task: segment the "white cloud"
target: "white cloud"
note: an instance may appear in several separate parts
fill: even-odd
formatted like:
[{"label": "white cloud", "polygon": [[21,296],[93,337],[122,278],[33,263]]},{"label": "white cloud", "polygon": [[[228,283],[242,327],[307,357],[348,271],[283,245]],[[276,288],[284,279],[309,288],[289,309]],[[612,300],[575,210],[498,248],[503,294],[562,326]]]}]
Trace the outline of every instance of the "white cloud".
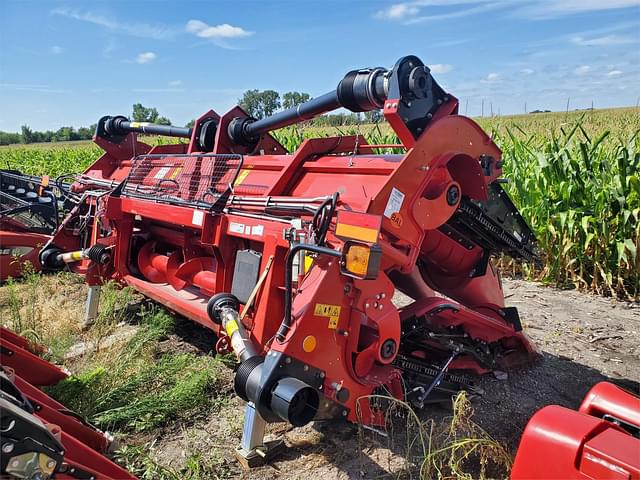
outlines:
[{"label": "white cloud", "polygon": [[591,66],[587,65],[583,65],[579,67],[578,66],[575,70],[574,68],[574,73],[577,75],[583,76],[587,74],[591,71]]},{"label": "white cloud", "polygon": [[499,73],[491,72],[493,73],[489,73],[485,79],[481,80],[482,83],[497,83],[501,81],[501,76]]},{"label": "white cloud", "polygon": [[169,86],[173,86],[173,87],[182,85],[182,81],[180,80],[171,80],[173,81],[169,81],[168,84]]},{"label": "white cloud", "polygon": [[139,54],[136,58],[136,62],[139,64],[144,64],[149,63],[153,61],[157,58],[157,55],[153,52],[144,52]]},{"label": "white cloud", "polygon": [[444,74],[449,72],[453,70],[453,66],[449,64],[431,64],[433,65],[429,65],[429,67],[432,73],[439,74]]},{"label": "white cloud", "polygon": [[[414,0],[410,1],[394,4],[387,8],[378,11],[374,14],[374,18],[391,21],[398,21],[408,24],[419,23],[432,20],[439,20],[463,17],[501,8],[506,7],[513,3],[516,0]],[[455,10],[444,13],[439,9],[442,7],[459,7]],[[420,15],[424,10],[429,15]]]},{"label": "white cloud", "polygon": [[623,73],[622,71],[618,70],[613,70],[607,73],[608,78],[609,77],[612,78],[621,76]]},{"label": "white cloud", "polygon": [[611,10],[618,9],[636,7],[640,6],[640,0],[526,0],[518,3],[522,6],[515,12],[519,16],[537,20],[555,18],[573,14],[577,14],[587,12]]},{"label": "white cloud", "polygon": [[114,18],[96,14],[89,11],[84,11],[74,10],[67,8],[56,8],[51,11],[51,14],[65,17],[89,23],[100,26],[108,30],[138,37],[156,39],[164,39],[173,38],[176,34],[175,30],[161,25],[154,25],[143,23],[123,23]]},{"label": "white cloud", "polygon": [[209,25],[206,23],[199,20],[189,20],[186,25],[186,31],[202,38],[211,39],[222,39],[241,38],[250,36],[254,34],[254,32],[244,30],[243,28],[231,25],[226,23],[214,26]]},{"label": "white cloud", "polygon": [[49,48],[52,54],[57,55],[61,54],[64,50],[62,47],[55,45]]},{"label": "white cloud", "polygon": [[616,35],[607,35],[602,37],[585,38],[581,36],[575,36],[570,39],[571,43],[581,46],[599,46],[620,45],[632,43],[634,42],[634,38]]},{"label": "white cloud", "polygon": [[413,16],[419,13],[420,9],[418,6],[413,5],[409,3],[401,3],[399,4],[394,4],[387,8],[379,11],[375,14],[375,18],[386,20],[403,20],[408,17]]},{"label": "white cloud", "polygon": [[521,69],[520,72],[521,73],[525,75],[530,75],[536,72],[533,69],[529,68],[523,68],[525,69]]},{"label": "white cloud", "polygon": [[[620,9],[640,6],[640,0],[414,0],[394,4],[384,9],[378,11],[373,15],[377,19],[402,22],[406,24],[418,23],[433,20],[443,20],[463,17],[496,10],[508,10],[517,17],[535,20],[555,18],[586,12]],[[446,11],[442,11],[442,7],[455,7]]]}]

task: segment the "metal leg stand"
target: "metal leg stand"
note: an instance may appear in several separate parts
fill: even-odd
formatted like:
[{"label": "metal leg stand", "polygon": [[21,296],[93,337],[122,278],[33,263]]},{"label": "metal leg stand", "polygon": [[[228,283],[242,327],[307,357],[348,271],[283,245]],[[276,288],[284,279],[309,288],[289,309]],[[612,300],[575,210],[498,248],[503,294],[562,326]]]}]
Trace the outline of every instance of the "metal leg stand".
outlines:
[{"label": "metal leg stand", "polygon": [[95,321],[97,317],[98,313],[98,309],[101,290],[101,286],[97,285],[98,286],[90,286],[87,297],[85,308],[85,314],[84,318],[83,327],[85,329],[91,326]]},{"label": "metal leg stand", "polygon": [[256,409],[253,402],[249,402],[245,409],[243,432],[240,446],[236,448],[235,453],[237,458],[245,469],[253,468],[267,463],[281,451],[283,450],[284,444],[283,440],[264,441],[265,428],[267,423],[260,415]]}]

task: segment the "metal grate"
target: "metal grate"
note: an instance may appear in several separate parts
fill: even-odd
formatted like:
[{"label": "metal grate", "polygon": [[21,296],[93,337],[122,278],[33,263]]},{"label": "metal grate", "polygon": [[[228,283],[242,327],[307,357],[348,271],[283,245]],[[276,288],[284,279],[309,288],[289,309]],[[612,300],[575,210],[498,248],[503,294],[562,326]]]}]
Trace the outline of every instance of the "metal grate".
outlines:
[{"label": "metal grate", "polygon": [[228,196],[233,190],[233,185],[237,178],[243,163],[243,155],[231,154],[172,154],[166,155],[156,154],[154,155],[141,155],[132,159],[132,167],[123,185],[122,192],[123,196],[134,196],[161,202],[184,205],[200,206],[204,207],[214,205],[222,197]]}]

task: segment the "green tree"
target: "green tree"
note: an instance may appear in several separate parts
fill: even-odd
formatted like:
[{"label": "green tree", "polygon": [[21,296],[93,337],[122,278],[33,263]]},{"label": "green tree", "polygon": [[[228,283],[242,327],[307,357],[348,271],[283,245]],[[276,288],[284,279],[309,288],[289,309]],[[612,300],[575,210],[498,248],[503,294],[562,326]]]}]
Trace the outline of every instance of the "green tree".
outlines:
[{"label": "green tree", "polygon": [[239,99],[239,106],[251,116],[257,119],[261,119],[272,114],[280,108],[280,97],[277,91],[271,90],[260,91],[256,89],[246,91],[241,99]]},{"label": "green tree", "polygon": [[195,124],[195,119],[192,119],[192,120],[188,122],[185,126],[185,127],[189,128],[193,128]]},{"label": "green tree", "polygon": [[135,103],[133,107],[132,117],[133,121],[155,123],[159,116],[159,114],[156,108],[146,107],[139,103]]},{"label": "green tree", "polygon": [[159,117],[158,117],[154,123],[160,124],[163,125],[171,125],[171,122],[167,117],[161,116]]},{"label": "green tree", "polygon": [[22,126],[21,127],[21,142],[26,144],[31,143],[34,141],[33,132],[29,127],[28,125],[24,125]]},{"label": "green tree", "polygon": [[76,140],[76,133],[73,128],[74,127],[61,127],[55,134],[56,140],[59,141],[67,141]]},{"label": "green tree", "polygon": [[282,99],[282,107],[285,109],[291,108],[296,106],[307,101],[311,98],[309,94],[300,92],[287,92],[283,94]]},{"label": "green tree", "polygon": [[373,110],[364,113],[364,122],[367,123],[379,123],[383,118],[382,112],[379,110]]},{"label": "green tree", "polygon": [[21,142],[21,135],[18,133],[13,133],[0,131],[0,145],[7,145],[19,143]]}]

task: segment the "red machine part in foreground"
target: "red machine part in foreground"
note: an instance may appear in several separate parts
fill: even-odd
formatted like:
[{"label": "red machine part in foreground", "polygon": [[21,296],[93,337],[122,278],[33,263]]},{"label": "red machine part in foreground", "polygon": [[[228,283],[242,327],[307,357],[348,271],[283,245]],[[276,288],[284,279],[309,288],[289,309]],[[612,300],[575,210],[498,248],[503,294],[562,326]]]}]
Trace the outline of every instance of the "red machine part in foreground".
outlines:
[{"label": "red machine part in foreground", "polygon": [[40,358],[36,353],[42,353],[45,349],[0,326],[0,379],[1,383],[0,398],[0,421],[2,428],[0,439],[2,454],[0,464],[0,472],[18,478],[46,480],[50,478],[75,480],[79,479],[136,480],[133,475],[103,456],[110,446],[113,439],[108,434],[98,431],[42,391],[39,387],[56,384],[68,376],[64,371]]},{"label": "red machine part in foreground", "polygon": [[616,480],[640,480],[640,398],[610,383],[602,382],[593,387],[586,396],[578,411],[555,405],[544,407],[531,418],[523,434],[511,473],[511,480],[591,480],[607,479]]},{"label": "red machine part in foreground", "polygon": [[23,272],[23,265],[27,263],[31,264],[33,271],[40,271],[39,255],[40,249],[51,239],[50,235],[39,233],[0,230],[0,281],[4,281],[10,278],[17,278],[21,276]]}]

